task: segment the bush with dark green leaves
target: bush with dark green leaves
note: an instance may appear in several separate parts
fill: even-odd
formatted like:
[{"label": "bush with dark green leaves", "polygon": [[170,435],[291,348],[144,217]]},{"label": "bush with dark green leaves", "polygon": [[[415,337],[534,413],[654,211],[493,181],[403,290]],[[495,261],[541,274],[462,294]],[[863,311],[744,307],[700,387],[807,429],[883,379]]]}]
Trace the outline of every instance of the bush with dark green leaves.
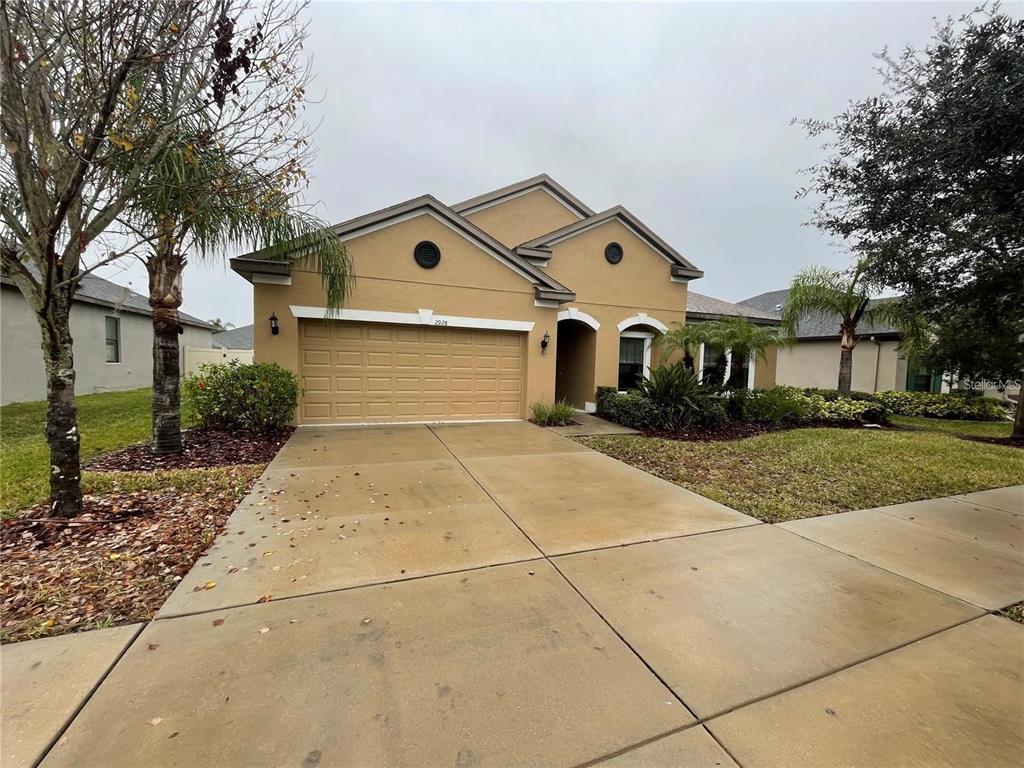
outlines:
[{"label": "bush with dark green leaves", "polygon": [[563,399],[551,404],[537,402],[530,406],[534,422],[543,427],[564,426],[574,423],[575,405]]},{"label": "bush with dark green leaves", "polygon": [[645,396],[637,390],[621,393],[610,387],[600,387],[597,396],[597,415],[623,426],[642,431],[652,431],[664,429],[665,420],[659,409]]},{"label": "bush with dark green leaves", "polygon": [[183,384],[184,404],[201,426],[260,432],[275,432],[292,423],[300,394],[299,380],[295,374],[274,363],[241,364],[237,360],[224,364],[205,364],[200,366],[196,374],[186,377]]},{"label": "bush with dark green leaves", "polygon": [[744,402],[744,418],[749,421],[774,424],[799,423],[807,420],[812,407],[809,396],[793,388],[785,386],[751,392]]},{"label": "bush with dark green leaves", "polygon": [[674,429],[687,426],[699,419],[702,412],[709,408],[717,390],[701,383],[697,375],[685,367],[681,361],[670,365],[663,365],[651,369],[649,376],[642,378],[637,389],[660,411],[663,428]]}]

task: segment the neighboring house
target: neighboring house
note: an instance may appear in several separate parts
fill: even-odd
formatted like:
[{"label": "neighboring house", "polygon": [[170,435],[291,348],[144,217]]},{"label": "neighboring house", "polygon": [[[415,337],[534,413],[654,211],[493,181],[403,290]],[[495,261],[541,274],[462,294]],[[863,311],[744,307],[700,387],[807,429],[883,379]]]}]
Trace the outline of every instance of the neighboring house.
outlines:
[{"label": "neighboring house", "polygon": [[629,386],[660,359],[655,337],[686,318],[688,282],[704,274],[622,206],[596,213],[545,174],[451,206],[426,195],[334,226],[350,253],[356,277],[352,293],[334,319],[329,319],[320,276],[307,264],[265,260],[257,253],[231,260],[232,268],[254,285],[255,359],[276,362],[300,375],[303,391],[296,419],[300,424],[509,419],[523,419],[531,403],[566,398],[580,407],[593,408],[597,386]]},{"label": "neighboring house", "polygon": [[[702,343],[695,357],[696,370],[703,371],[716,368],[721,354],[726,356],[725,382],[738,381],[750,388],[769,388],[776,385],[777,348],[770,348],[762,358],[743,360],[734,359],[731,351],[708,348]],[[742,317],[754,325],[776,327],[780,326],[780,319],[775,312],[739,305],[691,291],[688,294],[686,317],[687,324],[712,321],[733,317]]]},{"label": "neighboring house", "polygon": [[253,324],[241,327],[228,329],[223,331],[215,332],[212,337],[212,347],[233,350],[253,350]]},{"label": "neighboring house", "polygon": [[[70,316],[71,333],[74,340],[74,360],[76,375],[76,394],[82,394],[147,387],[152,385],[152,312],[146,297],[95,275],[86,275],[82,279]],[[42,400],[47,396],[39,326],[32,310],[12,281],[0,277],[0,404]],[[213,326],[187,314],[179,313],[183,331],[179,338],[181,345],[210,346]]]},{"label": "neighboring house", "polygon": [[[902,335],[896,327],[886,324],[861,323],[858,328],[859,341],[853,352],[852,389],[867,392],[894,390],[937,392],[942,388],[942,376],[916,367],[900,347]],[[838,381],[840,350],[839,317],[807,316],[798,325],[795,344],[777,350],[776,384],[836,389]],[[740,302],[745,307],[780,314],[788,298],[789,289],[763,293]]]},{"label": "neighboring house", "polygon": [[245,364],[253,363],[253,324],[241,327],[215,332],[212,337],[212,346],[206,347],[195,347],[189,346],[184,349],[183,366],[184,374],[189,375],[196,373],[200,365],[207,364],[222,364],[235,361]]}]

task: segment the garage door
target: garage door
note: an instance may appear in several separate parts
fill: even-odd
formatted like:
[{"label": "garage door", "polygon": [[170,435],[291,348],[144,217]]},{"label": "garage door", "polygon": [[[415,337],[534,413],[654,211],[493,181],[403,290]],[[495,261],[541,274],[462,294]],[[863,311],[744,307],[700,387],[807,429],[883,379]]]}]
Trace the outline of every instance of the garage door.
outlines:
[{"label": "garage door", "polygon": [[387,421],[411,421],[522,418],[525,334],[460,328],[301,320],[300,325],[300,370],[304,391],[298,419],[303,424]]}]

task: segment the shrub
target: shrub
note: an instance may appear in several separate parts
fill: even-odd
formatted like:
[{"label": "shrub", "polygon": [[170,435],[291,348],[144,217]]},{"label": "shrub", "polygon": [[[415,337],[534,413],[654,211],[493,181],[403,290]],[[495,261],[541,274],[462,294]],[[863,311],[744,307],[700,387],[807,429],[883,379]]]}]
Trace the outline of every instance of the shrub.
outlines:
[{"label": "shrub", "polygon": [[[694,423],[707,429],[714,429],[722,426],[729,422],[730,417],[726,406],[721,398],[709,398],[695,417]],[[747,390],[736,390],[739,391],[749,391]]]},{"label": "shrub", "polygon": [[541,402],[534,403],[531,407],[533,419],[538,425],[546,427],[559,426],[564,426],[574,423],[575,405],[565,400],[560,400],[551,405]]},{"label": "shrub", "polygon": [[700,414],[708,407],[715,390],[702,384],[696,374],[686,368],[681,361],[670,365],[656,367],[650,371],[650,375],[639,382],[639,390],[659,411],[663,428],[672,429],[688,425],[699,418]]},{"label": "shrub", "polygon": [[892,391],[875,393],[876,400],[894,413],[906,416],[915,416],[944,419],[956,419],[990,421],[1001,420],[1007,416],[1006,406],[993,398],[973,397],[957,393],[935,393]]},{"label": "shrub", "polygon": [[798,423],[815,420],[843,423],[854,422],[882,424],[888,424],[890,415],[887,409],[872,396],[864,393],[849,397],[841,395],[836,390],[803,389],[787,386],[781,386],[755,392],[746,406],[749,420],[770,423]]},{"label": "shrub", "polygon": [[[746,418],[751,421],[774,424],[797,423],[807,420],[811,407],[811,396],[789,387],[776,387],[771,389],[761,390],[751,393],[745,404]],[[821,402],[826,402],[820,397]]]},{"label": "shrub", "polygon": [[739,421],[744,421],[749,420],[748,406],[750,401],[755,395],[753,391],[747,388],[737,388],[729,392],[725,404],[725,409],[729,418]]},{"label": "shrub", "polygon": [[627,427],[644,431],[656,430],[665,428],[664,419],[660,411],[648,398],[638,391],[632,391],[620,394],[613,388],[603,388],[598,389],[597,402],[597,414],[601,417]]},{"label": "shrub", "polygon": [[273,432],[291,424],[297,406],[300,389],[296,375],[274,363],[240,364],[237,360],[224,364],[203,364],[196,374],[185,378],[183,387],[185,404],[202,426],[265,432]]}]

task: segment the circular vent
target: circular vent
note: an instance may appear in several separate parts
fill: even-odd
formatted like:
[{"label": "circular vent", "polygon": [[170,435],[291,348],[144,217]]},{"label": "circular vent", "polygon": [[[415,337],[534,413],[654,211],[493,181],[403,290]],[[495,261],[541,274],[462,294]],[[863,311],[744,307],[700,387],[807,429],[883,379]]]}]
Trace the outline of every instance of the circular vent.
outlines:
[{"label": "circular vent", "polygon": [[612,242],[607,245],[605,249],[605,257],[608,262],[612,264],[617,264],[623,259],[623,249],[621,245],[615,242]]},{"label": "circular vent", "polygon": [[414,258],[417,264],[423,268],[428,269],[436,267],[440,260],[440,251],[437,245],[429,241],[422,241],[414,248]]}]

